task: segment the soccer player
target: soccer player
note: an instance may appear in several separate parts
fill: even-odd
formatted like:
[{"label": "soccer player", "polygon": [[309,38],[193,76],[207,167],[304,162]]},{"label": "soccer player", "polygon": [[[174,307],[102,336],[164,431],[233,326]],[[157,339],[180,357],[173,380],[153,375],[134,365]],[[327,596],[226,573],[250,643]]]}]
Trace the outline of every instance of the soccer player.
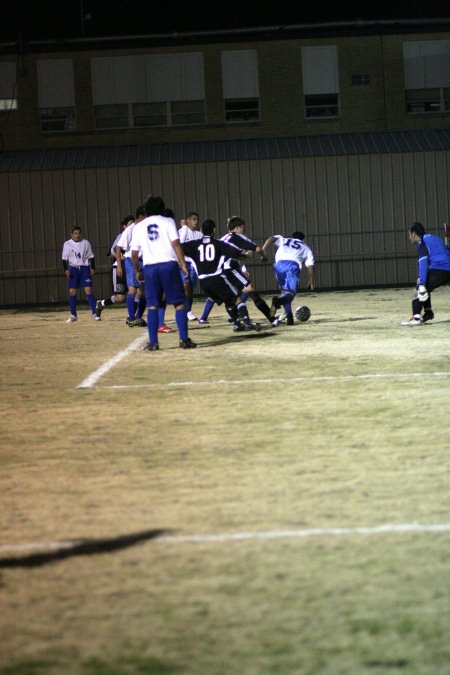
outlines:
[{"label": "soccer player", "polygon": [[[145,310],[145,298],[144,289],[142,283],[137,279],[133,265],[131,255],[131,242],[133,231],[135,226],[144,219],[146,215],[144,206],[137,207],[134,221],[127,226],[116,245],[117,275],[118,282],[123,284],[125,279],[128,290],[126,298],[126,302],[128,315],[125,323],[130,327],[138,326],[143,327],[147,325],[145,321],[142,317]],[[135,305],[137,301],[137,310]]]},{"label": "soccer player", "polygon": [[[144,280],[145,292],[148,313],[147,318],[149,338],[149,344],[144,348],[150,351],[159,351],[158,334],[158,326],[159,322],[158,309],[166,302],[175,306],[175,317],[180,336],[179,346],[183,349],[191,349],[197,346],[188,336],[188,323],[187,314],[184,302],[185,298],[184,290],[180,275],[180,267],[188,277],[184,254],[179,241],[177,228],[174,219],[164,215],[165,207],[163,200],[157,196],[150,196],[145,203],[145,210],[147,217],[134,227],[130,246],[133,266],[138,281]],[[140,256],[142,256],[142,270],[140,266]]]},{"label": "soccer player", "polygon": [[[229,218],[227,223],[228,233],[221,238],[221,240],[232,244],[238,248],[260,254],[261,260],[265,262],[267,259],[262,253],[262,249],[245,234],[245,220],[238,216],[234,216]],[[242,272],[243,275],[247,277],[247,285],[242,295],[242,301],[246,302],[247,296],[252,299],[257,309],[272,323],[276,320],[271,314],[269,306],[252,286],[249,274],[245,266],[240,264],[236,259],[229,258],[224,266],[234,267]],[[205,304],[199,323],[203,324],[208,323],[208,316],[214,304],[212,300],[208,298]]]},{"label": "soccer player", "polygon": [[287,238],[280,235],[272,235],[267,239],[262,248],[262,252],[265,256],[268,247],[273,244],[276,248],[274,267],[275,275],[282,294],[272,298],[271,315],[275,316],[277,309],[283,307],[286,314],[286,325],[294,325],[292,302],[297,292],[302,267],[305,266],[309,274],[309,280],[308,287],[310,291],[314,290],[315,278],[315,262],[313,252],[304,242],[304,233],[297,231]]},{"label": "soccer player", "polygon": [[[197,281],[197,276],[195,268],[189,260],[186,260],[186,264],[188,271],[187,277],[181,269],[180,272],[181,275],[186,297],[185,303],[186,307],[188,320],[192,321],[198,319],[192,311],[193,297],[193,290]],[[195,212],[190,212],[185,220],[181,220],[181,227],[179,230],[179,238],[181,245],[185,242],[201,238],[203,233],[198,229],[199,219],[199,214]]]},{"label": "soccer player", "polygon": [[117,270],[116,247],[124,230],[130,225],[134,223],[135,218],[131,213],[122,219],[121,222],[122,231],[117,235],[107,255],[111,256],[113,260],[112,267],[112,279],[113,293],[110,297],[97,301],[96,306],[96,315],[100,321],[101,319],[101,314],[104,308],[117,304],[125,302],[125,286],[123,283],[123,279],[119,284],[117,281]]},{"label": "soccer player", "polygon": [[431,292],[437,288],[450,283],[450,250],[445,244],[440,237],[426,233],[424,226],[417,221],[409,227],[409,238],[412,244],[417,245],[418,261],[418,277],[415,296],[412,302],[412,318],[401,323],[406,326],[418,326],[434,319],[434,314],[431,304]]},{"label": "soccer player", "polygon": [[86,297],[90,306],[94,319],[99,320],[95,313],[96,306],[96,302],[92,287],[93,284],[92,279],[95,273],[95,259],[90,242],[82,237],[82,232],[80,227],[76,226],[71,229],[71,238],[64,243],[62,253],[62,262],[65,275],[68,281],[70,316],[65,323],[71,323],[77,321],[77,289],[81,287],[85,290]]},{"label": "soccer player", "polygon": [[252,255],[252,251],[246,251],[226,242],[214,238],[215,223],[211,219],[203,221],[201,229],[203,234],[203,238],[183,243],[182,247],[187,257],[194,261],[201,288],[210,299],[218,304],[225,303],[227,311],[234,324],[234,330],[261,330],[260,326],[250,320],[247,308],[242,299],[242,292],[248,283],[239,266],[226,266],[226,260],[232,258],[248,257]]}]

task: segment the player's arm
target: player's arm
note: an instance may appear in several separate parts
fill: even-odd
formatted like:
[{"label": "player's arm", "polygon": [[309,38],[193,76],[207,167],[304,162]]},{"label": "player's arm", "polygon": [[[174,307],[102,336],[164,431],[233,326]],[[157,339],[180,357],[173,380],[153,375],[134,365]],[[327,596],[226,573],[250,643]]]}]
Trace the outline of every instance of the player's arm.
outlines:
[{"label": "player's arm", "polygon": [[307,285],[308,290],[313,291],[315,288],[315,267],[314,265],[305,266],[308,271],[309,277],[308,287]]},{"label": "player's arm", "polygon": [[131,249],[131,258],[136,277],[136,278],[139,282],[143,282],[144,280],[144,276],[143,272],[139,267],[139,262],[140,260],[139,255],[140,251],[139,250]]},{"label": "player's arm", "polygon": [[171,241],[174,250],[177,256],[179,265],[181,270],[185,273],[186,277],[189,277],[189,272],[186,265],[184,251],[179,239],[176,239]]},{"label": "player's arm", "polygon": [[123,276],[122,253],[123,255],[122,249],[120,246],[116,246],[115,251],[115,256],[117,263],[117,267],[116,276],[122,278]]},{"label": "player's arm", "polygon": [[66,258],[62,258],[62,264],[64,271],[66,277],[69,278],[71,277],[71,274],[69,266],[68,259]]},{"label": "player's arm", "polygon": [[261,251],[261,255],[262,259],[263,257],[267,259],[267,251],[270,246],[275,242],[275,240],[274,236],[270,236],[265,242],[262,247]]},{"label": "player's arm", "polygon": [[93,256],[88,259],[88,260],[91,273],[91,277],[95,275],[95,257]]},{"label": "player's arm", "polygon": [[69,253],[67,249],[66,245],[64,245],[62,253],[62,264],[65,275],[68,279],[69,279],[71,275],[70,271],[69,260]]},{"label": "player's arm", "polygon": [[421,241],[418,246],[418,254],[419,258],[418,263],[418,273],[419,273],[417,285],[417,297],[421,302],[425,302],[429,298],[429,294],[426,285],[428,275],[429,259],[429,253],[428,248]]}]

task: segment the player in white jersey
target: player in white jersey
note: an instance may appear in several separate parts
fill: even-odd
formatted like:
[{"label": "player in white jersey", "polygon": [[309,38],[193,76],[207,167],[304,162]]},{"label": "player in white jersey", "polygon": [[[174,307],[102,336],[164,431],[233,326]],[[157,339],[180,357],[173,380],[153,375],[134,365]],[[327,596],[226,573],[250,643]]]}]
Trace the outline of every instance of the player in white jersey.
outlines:
[{"label": "player in white jersey", "polygon": [[126,322],[129,327],[133,327],[138,326],[145,327],[147,322],[142,318],[145,310],[145,297],[143,285],[137,279],[133,266],[131,256],[131,241],[134,227],[145,218],[145,209],[141,205],[136,211],[136,216],[134,221],[125,229],[116,245],[117,275],[118,282],[121,278],[128,288],[126,299],[127,312],[128,314]]},{"label": "player in white jersey", "polygon": [[[180,271],[186,297],[185,304],[187,312],[188,320],[196,320],[197,318],[192,311],[193,297],[193,290],[197,281],[197,276],[195,268],[189,260],[185,260],[188,271],[188,276],[184,275],[183,271]],[[185,220],[181,220],[181,227],[179,230],[179,236],[180,244],[190,241],[202,238],[203,234],[198,227],[199,219],[199,214],[195,212],[190,212]]]},{"label": "player in white jersey", "polygon": [[65,275],[68,281],[70,316],[66,322],[71,323],[77,321],[77,288],[84,288],[88,302],[92,311],[93,317],[98,320],[95,313],[96,302],[92,287],[92,278],[95,273],[95,257],[90,242],[82,237],[81,227],[73,227],[71,231],[71,238],[64,243],[62,253],[62,262]]},{"label": "player in white jersey", "polygon": [[[180,267],[188,277],[188,272],[183,251],[180,244],[178,232],[174,219],[163,215],[165,211],[164,201],[158,196],[152,196],[147,199],[145,206],[147,217],[134,227],[131,242],[132,260],[137,279],[144,282],[147,307],[149,342],[146,348],[150,351],[155,351],[159,349],[158,336],[158,310],[166,302],[175,306],[175,317],[180,339],[179,346],[184,349],[196,348],[196,344],[188,337],[188,323],[187,314],[184,302],[185,298],[184,290],[180,275]],[[142,258],[143,271],[140,268],[140,258]]]},{"label": "player in white jersey", "polygon": [[273,317],[279,307],[283,307],[287,320],[287,325],[293,325],[292,301],[296,295],[300,279],[301,270],[303,266],[308,270],[309,276],[308,289],[314,291],[315,263],[313,252],[304,242],[304,234],[298,230],[288,238],[281,235],[271,235],[262,246],[262,251],[265,255],[268,247],[273,244],[276,248],[274,268],[276,278],[282,294],[272,298],[271,312]]},{"label": "player in white jersey", "polygon": [[117,269],[116,246],[123,232],[130,224],[134,222],[135,218],[131,213],[122,219],[121,222],[122,231],[116,236],[107,255],[113,259],[112,268],[112,279],[113,293],[111,296],[101,300],[97,300],[96,307],[96,315],[100,320],[103,309],[112,305],[122,303],[125,301],[125,286],[122,279],[119,284],[117,281]]}]

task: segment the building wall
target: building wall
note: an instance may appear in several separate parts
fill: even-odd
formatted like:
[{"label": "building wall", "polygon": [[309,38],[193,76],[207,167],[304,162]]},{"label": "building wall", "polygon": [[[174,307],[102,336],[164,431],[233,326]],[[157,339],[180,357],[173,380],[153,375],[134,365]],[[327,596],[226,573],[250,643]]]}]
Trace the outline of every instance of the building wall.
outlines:
[{"label": "building wall", "polygon": [[[274,40],[242,40],[178,45],[134,47],[132,40],[127,48],[69,51],[62,46],[56,51],[29,51],[19,55],[0,52],[0,61],[18,60],[17,92],[19,103],[18,111],[0,112],[0,131],[3,148],[7,150],[28,148],[89,146],[219,140],[372,131],[431,128],[448,128],[450,124],[450,110],[444,113],[407,114],[405,106],[404,75],[402,43],[411,40],[449,40],[450,32],[377,34],[356,36],[334,35]],[[207,120],[205,125],[104,131],[94,130],[91,72],[91,58],[98,56],[107,56],[186,52],[203,51]],[[38,59],[73,58],[77,128],[75,132],[41,133],[39,124],[36,64]],[[244,124],[225,124],[221,72],[221,52],[230,49],[257,49],[260,96],[260,121]],[[306,119],[304,110],[301,53],[302,46],[336,45],[338,52],[339,80],[341,108],[339,117],[324,119]],[[369,74],[370,82],[367,86],[356,86],[351,83],[352,74]]]},{"label": "building wall", "polygon": [[[66,286],[60,259],[63,242],[69,237],[71,226],[80,225],[96,252],[98,272],[95,281],[95,293],[100,297],[110,293],[110,265],[106,253],[119,229],[120,219],[139,205],[149,192],[161,194],[180,220],[189,210],[199,211],[201,220],[209,216],[217,222],[219,234],[225,232],[227,217],[239,214],[247,220],[249,235],[260,243],[272,233],[288,234],[297,229],[303,230],[316,255],[318,287],[339,289],[362,286],[412,284],[416,276],[415,253],[408,240],[407,227],[413,221],[422,221],[431,232],[440,232],[450,213],[450,151],[428,152],[233,161],[52,171],[0,173],[0,202],[2,206],[0,234],[0,306],[63,302],[66,298]],[[276,288],[271,265],[257,262],[250,265],[256,286],[263,292],[271,292]]]}]

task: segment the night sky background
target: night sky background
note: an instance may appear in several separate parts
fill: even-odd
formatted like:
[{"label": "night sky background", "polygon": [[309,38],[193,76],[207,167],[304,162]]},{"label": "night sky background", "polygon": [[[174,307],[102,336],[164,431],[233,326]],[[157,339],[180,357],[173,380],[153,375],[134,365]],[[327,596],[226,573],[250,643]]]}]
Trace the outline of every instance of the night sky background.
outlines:
[{"label": "night sky background", "polygon": [[172,2],[161,0],[41,0],[0,0],[0,42],[74,38],[85,37],[99,37],[129,35],[141,35],[271,26],[280,26],[309,23],[365,20],[431,18],[450,17],[450,0],[336,0],[332,2],[321,0],[293,0],[289,2],[238,2],[211,0],[174,0]]}]

